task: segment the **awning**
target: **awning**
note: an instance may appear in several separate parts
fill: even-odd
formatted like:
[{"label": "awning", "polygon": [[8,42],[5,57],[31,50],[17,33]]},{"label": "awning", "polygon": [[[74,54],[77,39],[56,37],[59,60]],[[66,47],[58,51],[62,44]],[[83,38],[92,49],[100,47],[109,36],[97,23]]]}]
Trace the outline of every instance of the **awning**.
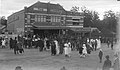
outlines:
[{"label": "awning", "polygon": [[69,29],[75,32],[91,32],[91,28],[84,27],[82,28],[73,28]]},{"label": "awning", "polygon": [[64,26],[35,26],[31,29],[70,29]]},{"label": "awning", "polygon": [[83,27],[81,28],[71,28],[70,30],[77,32],[91,32],[96,31],[100,33],[102,31],[100,31],[96,28],[87,27]]}]

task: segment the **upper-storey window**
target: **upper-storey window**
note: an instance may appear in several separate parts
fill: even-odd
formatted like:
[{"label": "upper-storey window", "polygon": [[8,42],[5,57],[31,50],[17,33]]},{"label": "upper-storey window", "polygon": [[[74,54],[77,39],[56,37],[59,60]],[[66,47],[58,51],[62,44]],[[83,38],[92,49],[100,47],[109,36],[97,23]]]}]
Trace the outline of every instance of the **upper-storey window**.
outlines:
[{"label": "upper-storey window", "polygon": [[79,25],[79,23],[77,22],[73,22],[73,25]]},{"label": "upper-storey window", "polygon": [[27,18],[30,19],[30,15],[27,15]]},{"label": "upper-storey window", "polygon": [[61,20],[62,19],[58,16],[51,16],[51,22],[60,22]]},{"label": "upper-storey window", "polygon": [[37,22],[46,22],[46,16],[40,15],[38,15],[37,18]]},{"label": "upper-storey window", "polygon": [[45,8],[33,8],[33,10],[40,11],[47,11],[47,9]]},{"label": "upper-storey window", "polygon": [[35,15],[29,15],[31,16],[29,17],[34,19],[35,17]]}]

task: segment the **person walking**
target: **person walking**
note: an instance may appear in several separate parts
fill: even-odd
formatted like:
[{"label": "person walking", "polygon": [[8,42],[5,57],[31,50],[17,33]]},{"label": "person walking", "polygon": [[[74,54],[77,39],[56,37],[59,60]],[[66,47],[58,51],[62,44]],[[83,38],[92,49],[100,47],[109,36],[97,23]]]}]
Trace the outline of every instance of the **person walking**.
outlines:
[{"label": "person walking", "polygon": [[39,51],[42,52],[44,47],[44,42],[41,38],[40,40],[38,40]]},{"label": "person walking", "polygon": [[97,50],[98,40],[96,39],[94,43],[95,52]]},{"label": "person walking", "polygon": [[83,51],[82,49],[83,56],[84,58],[87,54],[87,49],[85,44],[83,44]]},{"label": "person walking", "polygon": [[107,43],[108,49],[110,45],[110,41],[108,39]]},{"label": "person walking", "polygon": [[10,49],[13,49],[13,40],[14,39],[10,38],[10,44],[9,42],[10,46]]},{"label": "person walking", "polygon": [[100,62],[101,64],[102,62],[103,52],[101,48],[98,55],[99,56]]},{"label": "person walking", "polygon": [[17,41],[17,37],[15,37],[15,39],[13,41],[14,53],[14,54],[18,54],[18,50]]},{"label": "person walking", "polygon": [[65,57],[70,57],[69,52],[69,46],[67,42],[63,45],[65,46],[64,49]]},{"label": "person walking", "polygon": [[2,44],[2,48],[5,48],[6,46],[6,41],[3,37]]},{"label": "person walking", "polygon": [[113,40],[111,43],[111,50],[113,50]]},{"label": "person walking", "polygon": [[115,56],[114,64],[113,65],[113,69],[116,70],[120,70],[119,61],[119,57],[117,53]]},{"label": "person walking", "polygon": [[57,40],[53,41],[55,42],[56,48],[56,53],[58,56],[60,52],[59,48],[59,45]]},{"label": "person walking", "polygon": [[102,70],[110,70],[112,63],[111,65],[111,60],[109,60],[109,54],[108,56],[107,54],[106,59],[104,62]]},{"label": "person walking", "polygon": [[56,46],[54,42],[55,41],[51,41],[51,55],[56,55]]},{"label": "person walking", "polygon": [[80,57],[82,57],[82,55],[83,47],[81,46],[80,45],[79,50]]},{"label": "person walking", "polygon": [[24,53],[24,49],[23,48],[22,43],[23,42],[19,41],[17,43],[18,50],[20,54]]}]

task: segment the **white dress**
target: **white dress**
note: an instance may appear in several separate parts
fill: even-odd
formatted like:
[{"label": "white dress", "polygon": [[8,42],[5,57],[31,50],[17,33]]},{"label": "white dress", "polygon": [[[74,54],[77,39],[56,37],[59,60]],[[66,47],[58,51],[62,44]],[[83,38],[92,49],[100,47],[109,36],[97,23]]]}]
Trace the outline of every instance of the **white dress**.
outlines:
[{"label": "white dress", "polygon": [[7,41],[3,40],[2,41],[2,46],[5,46],[5,42]]},{"label": "white dress", "polygon": [[58,41],[55,40],[54,43],[55,41],[56,49],[56,54],[59,54],[60,50],[59,51],[59,46]]},{"label": "white dress", "polygon": [[64,51],[65,55],[68,55],[69,53],[69,47],[68,49],[69,45],[66,43],[63,45],[65,46]]},{"label": "white dress", "polygon": [[97,49],[100,49],[101,47],[101,43],[100,39],[98,40],[97,41]]},{"label": "white dress", "polygon": [[87,49],[85,45],[83,48],[83,52],[82,50],[83,54],[87,54]]}]

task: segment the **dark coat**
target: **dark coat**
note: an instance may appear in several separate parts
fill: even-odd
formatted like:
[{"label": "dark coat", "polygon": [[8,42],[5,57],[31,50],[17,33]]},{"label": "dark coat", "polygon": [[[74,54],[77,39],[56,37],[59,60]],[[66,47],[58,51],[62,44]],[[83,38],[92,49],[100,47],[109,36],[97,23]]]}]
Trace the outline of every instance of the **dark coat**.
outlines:
[{"label": "dark coat", "polygon": [[105,60],[103,66],[103,70],[110,70],[111,66],[111,62],[108,58],[108,60]]},{"label": "dark coat", "polygon": [[20,41],[18,44],[17,42],[18,49],[23,49],[22,44]]},{"label": "dark coat", "polygon": [[79,47],[79,54],[82,54],[83,48],[84,47]]},{"label": "dark coat", "polygon": [[10,43],[8,44],[10,44],[10,48],[13,48],[13,42],[14,44],[13,39],[10,39]]},{"label": "dark coat", "polygon": [[44,47],[44,41],[42,40],[38,40],[37,45],[38,46],[42,48]]},{"label": "dark coat", "polygon": [[51,45],[51,54],[54,54],[55,56],[56,52],[56,46],[54,42],[52,42]]},{"label": "dark coat", "polygon": [[103,54],[102,50],[101,52],[100,50],[98,55],[100,59],[101,57],[102,59]]},{"label": "dark coat", "polygon": [[13,40],[13,48],[17,50],[18,48],[17,44],[17,40]]}]

